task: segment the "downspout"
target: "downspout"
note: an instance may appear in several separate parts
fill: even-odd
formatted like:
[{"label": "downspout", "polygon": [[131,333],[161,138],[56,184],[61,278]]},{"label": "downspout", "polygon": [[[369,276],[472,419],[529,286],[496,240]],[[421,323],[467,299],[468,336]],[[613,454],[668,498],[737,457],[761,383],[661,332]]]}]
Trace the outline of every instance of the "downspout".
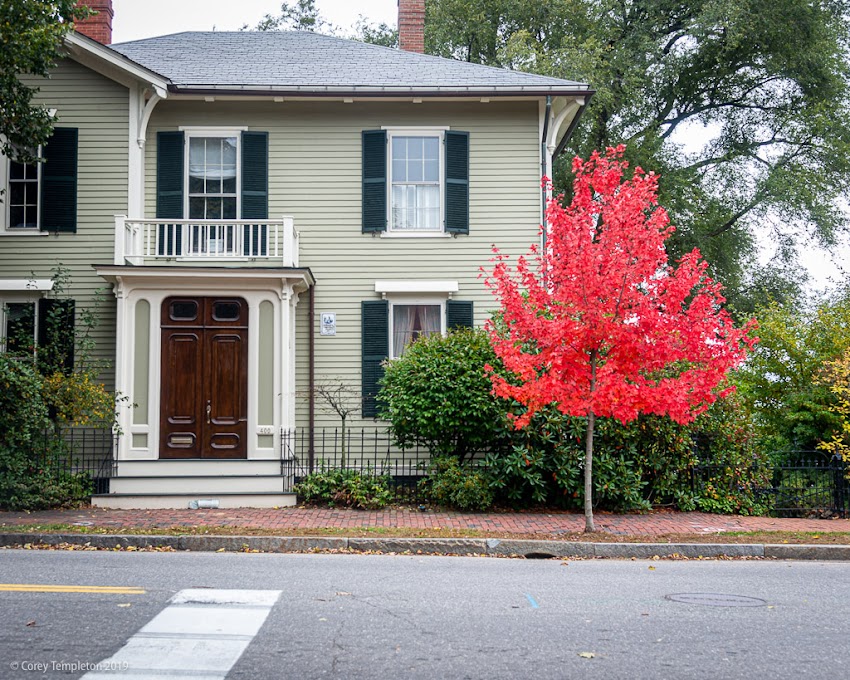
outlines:
[{"label": "downspout", "polygon": [[308,337],[308,407],[308,462],[310,474],[314,471],[315,457],[315,297],[314,293],[315,281],[309,290],[308,322],[309,326]]},{"label": "downspout", "polygon": [[546,141],[548,137],[548,129],[550,120],[552,100],[551,95],[547,95],[544,121],[541,144],[541,191],[542,217],[541,221],[542,231],[542,252],[545,253],[546,249],[547,225],[546,219],[547,205],[547,190],[542,178],[545,177],[548,169],[547,164],[547,146]]}]

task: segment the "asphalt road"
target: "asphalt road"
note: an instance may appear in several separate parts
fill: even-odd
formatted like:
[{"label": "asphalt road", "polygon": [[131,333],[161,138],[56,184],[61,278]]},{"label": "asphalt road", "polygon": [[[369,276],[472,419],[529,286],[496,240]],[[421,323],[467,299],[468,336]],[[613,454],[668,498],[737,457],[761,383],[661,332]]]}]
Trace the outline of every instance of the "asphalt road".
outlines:
[{"label": "asphalt road", "polygon": [[[192,672],[168,677],[216,677],[210,668],[236,649],[217,677],[242,678],[670,678],[846,678],[850,667],[850,562],[693,561],[577,561],[348,555],[50,552],[4,550],[0,552],[0,583],[137,588],[145,592],[25,592],[0,585],[0,678],[81,677],[89,666],[106,659],[130,661],[129,673],[114,677],[148,677],[143,668],[183,668]],[[269,604],[213,604],[220,590],[271,591]],[[174,605],[172,597],[189,589],[211,598],[206,604]],[[198,629],[217,629],[210,643]]]}]

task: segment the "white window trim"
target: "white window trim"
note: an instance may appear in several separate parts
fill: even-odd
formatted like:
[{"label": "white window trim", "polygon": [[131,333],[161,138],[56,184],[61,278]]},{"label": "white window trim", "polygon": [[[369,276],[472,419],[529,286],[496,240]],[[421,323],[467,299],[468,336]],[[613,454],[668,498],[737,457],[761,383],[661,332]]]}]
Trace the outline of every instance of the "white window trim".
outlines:
[{"label": "white window trim", "polygon": [[[383,238],[451,238],[452,235],[445,232],[445,132],[451,128],[447,126],[418,126],[414,127],[406,126],[381,126],[387,133],[386,165],[387,185],[387,229],[379,234]],[[393,136],[430,136],[437,137],[439,141],[439,176],[438,180],[440,208],[439,223],[439,230],[425,230],[393,229],[392,210],[392,140]]]},{"label": "white window trim", "polygon": [[[37,222],[37,228],[12,228],[8,227],[10,220],[10,205],[9,201],[10,187],[9,183],[10,175],[10,159],[0,154],[0,188],[3,192],[0,198],[0,237],[20,237],[47,236],[48,232],[41,230],[41,199],[42,163],[37,163],[38,187]],[[39,157],[43,148],[39,147]]]},{"label": "white window trim", "polygon": [[[242,173],[242,146],[241,132],[248,130],[248,126],[241,126],[224,128],[220,127],[180,126],[178,130],[184,132],[184,159],[185,157],[183,184],[184,203],[183,212],[184,218],[188,219],[190,199],[189,190],[189,175],[190,141],[193,137],[221,138],[234,137],[236,141],[236,220],[241,219]],[[199,222],[206,222],[209,220],[199,220]]]},{"label": "white window trim", "polygon": [[459,289],[458,281],[440,280],[377,280],[375,283],[375,292],[385,294],[447,294],[450,298],[452,293],[457,293]]},{"label": "white window trim", "polygon": [[[34,333],[33,344],[37,343],[39,327],[38,300],[45,296],[47,291],[51,290],[53,282],[50,280],[50,287],[45,289],[43,288],[6,288],[0,287],[0,353],[5,353],[6,349],[6,305],[11,304],[30,303],[34,305],[34,318],[33,329]],[[32,283],[32,281],[26,281],[22,280],[14,283]]]},{"label": "white window trim", "polygon": [[388,301],[389,313],[388,327],[389,359],[391,360],[395,359],[393,338],[394,330],[394,305],[431,305],[440,307],[440,331],[443,336],[447,334],[446,315],[446,305],[448,298],[448,294],[438,295],[426,295],[419,293],[396,293],[384,295]]}]

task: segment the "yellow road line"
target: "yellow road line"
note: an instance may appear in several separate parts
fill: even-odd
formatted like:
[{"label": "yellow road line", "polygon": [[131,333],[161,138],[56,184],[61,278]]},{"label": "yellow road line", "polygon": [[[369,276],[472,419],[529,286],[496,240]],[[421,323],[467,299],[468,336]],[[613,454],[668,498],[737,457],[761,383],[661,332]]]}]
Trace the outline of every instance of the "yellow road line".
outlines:
[{"label": "yellow road line", "polygon": [[37,592],[60,593],[93,593],[116,594],[143,594],[147,592],[143,589],[138,587],[94,586],[58,585],[38,584],[0,584],[0,591],[15,592]]}]

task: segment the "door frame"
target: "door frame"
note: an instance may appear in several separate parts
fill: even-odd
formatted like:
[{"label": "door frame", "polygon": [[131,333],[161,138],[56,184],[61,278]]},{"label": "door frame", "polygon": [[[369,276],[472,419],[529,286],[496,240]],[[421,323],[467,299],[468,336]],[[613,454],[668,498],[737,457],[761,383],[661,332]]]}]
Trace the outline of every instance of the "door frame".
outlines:
[{"label": "door frame", "polygon": [[[139,373],[147,389],[147,409],[119,408],[118,419],[121,433],[116,460],[159,460],[160,367],[161,363],[160,326],[161,303],[165,299],[174,295],[240,297],[246,300],[249,309],[248,410],[248,459],[266,460],[279,459],[284,455],[280,432],[295,427],[295,363],[296,351],[295,314],[300,294],[315,283],[308,269],[238,268],[233,269],[96,265],[97,273],[113,284],[116,301],[116,349],[115,380],[116,390],[127,397],[130,405],[139,400],[135,398],[143,389],[136,384],[137,356],[147,357],[148,371]],[[258,422],[258,389],[261,305],[272,310],[273,342],[271,399],[273,404],[272,423]],[[136,327],[137,307],[143,303],[149,305],[148,318],[149,334],[137,344]]]}]

